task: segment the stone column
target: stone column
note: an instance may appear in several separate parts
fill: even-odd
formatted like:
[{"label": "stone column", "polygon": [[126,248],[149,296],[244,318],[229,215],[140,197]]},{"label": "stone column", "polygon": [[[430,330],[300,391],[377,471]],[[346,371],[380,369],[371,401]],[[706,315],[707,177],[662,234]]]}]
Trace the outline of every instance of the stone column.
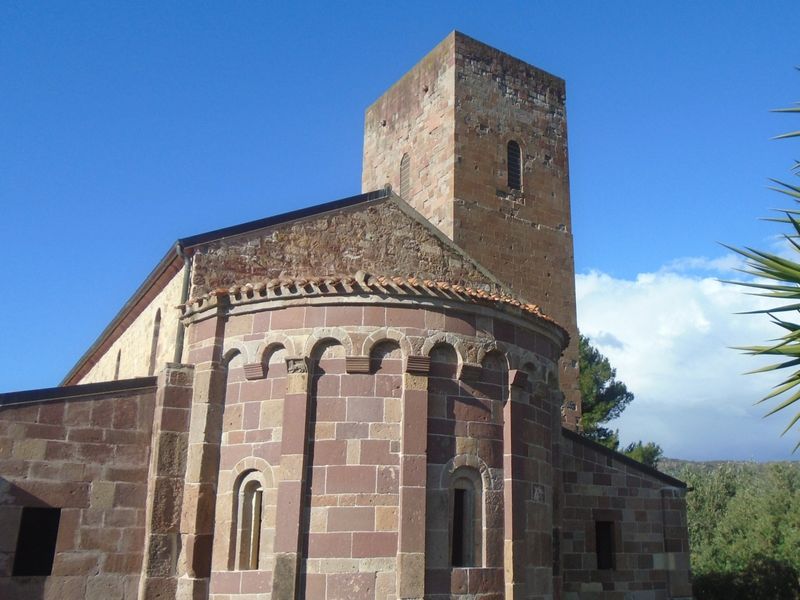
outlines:
[{"label": "stone column", "polygon": [[526,546],[526,523],[527,493],[529,482],[525,481],[525,465],[527,458],[526,441],[524,427],[526,414],[528,410],[528,399],[526,391],[527,374],[518,370],[510,370],[509,375],[509,395],[504,408],[503,448],[504,504],[504,546],[505,598],[509,600],[522,599],[525,593],[525,570],[527,565]]},{"label": "stone column", "polygon": [[192,397],[193,366],[168,363],[163,371],[159,374],[151,442],[151,448],[146,507],[146,518],[143,565],[138,596],[140,600],[175,597],[177,590],[177,576],[176,569],[179,547],[180,519],[188,440],[188,430]]},{"label": "stone column", "polygon": [[403,388],[400,475],[399,520],[399,538],[397,562],[398,574],[398,597],[403,600],[424,599],[427,457],[428,374],[430,367],[430,358],[425,356],[408,356]]},{"label": "stone column", "polygon": [[189,360],[195,364],[194,387],[188,441],[188,451],[181,522],[181,550],[178,566],[179,577],[177,598],[207,598],[213,544],[214,522],[220,454],[220,447],[227,378],[227,365],[223,362],[222,351],[225,331],[224,306],[219,306],[215,315],[211,318],[191,325],[189,329],[190,341]]},{"label": "stone column", "polygon": [[277,518],[274,548],[275,564],[273,574],[272,600],[292,600],[296,597],[301,553],[301,524],[307,456],[306,450],[310,403],[310,362],[308,358],[287,358],[287,377],[282,429],[280,478],[277,495]]}]

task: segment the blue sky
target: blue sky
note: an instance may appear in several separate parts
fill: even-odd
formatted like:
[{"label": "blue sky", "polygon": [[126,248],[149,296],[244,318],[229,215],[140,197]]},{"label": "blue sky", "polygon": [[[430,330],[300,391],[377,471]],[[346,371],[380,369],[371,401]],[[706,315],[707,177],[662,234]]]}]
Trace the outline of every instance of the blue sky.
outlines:
[{"label": "blue sky", "polygon": [[[122,3],[72,2],[0,3],[0,223],[6,255],[0,268],[6,291],[0,300],[0,324],[5,340],[1,350],[0,390],[55,386],[177,238],[360,192],[362,111],[450,31],[456,28],[567,80],[571,179],[580,326],[614,362],[638,398],[619,423],[623,439],[656,439],[669,455],[687,458],[786,458],[797,439],[776,437],[788,417],[759,418],[764,408],[750,406],[770,383],[738,374],[754,365],[725,347],[764,339],[772,333],[760,319],[730,316],[751,302],[738,291],[713,286],[734,265],[717,242],[768,247],[777,228],[756,220],[784,200],[767,189],[767,177],[787,177],[798,143],[770,141],[772,135],[798,127],[791,117],[767,112],[798,100],[800,41],[791,28],[795,2],[518,2]],[[640,316],[619,321],[619,313]]]}]

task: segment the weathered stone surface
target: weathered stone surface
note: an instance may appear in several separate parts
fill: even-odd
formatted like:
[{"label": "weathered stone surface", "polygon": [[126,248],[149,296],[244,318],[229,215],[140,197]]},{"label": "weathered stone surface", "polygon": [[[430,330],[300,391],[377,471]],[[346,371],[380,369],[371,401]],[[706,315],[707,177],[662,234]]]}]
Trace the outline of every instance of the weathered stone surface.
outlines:
[{"label": "weathered stone surface", "polygon": [[390,199],[347,210],[331,213],[204,245],[196,250],[192,296],[197,297],[219,287],[258,282],[280,277],[318,277],[334,275],[354,275],[359,271],[388,276],[411,276],[460,284],[469,287],[496,291],[500,288],[467,258],[450,247],[427,227],[399,207],[397,201]]}]

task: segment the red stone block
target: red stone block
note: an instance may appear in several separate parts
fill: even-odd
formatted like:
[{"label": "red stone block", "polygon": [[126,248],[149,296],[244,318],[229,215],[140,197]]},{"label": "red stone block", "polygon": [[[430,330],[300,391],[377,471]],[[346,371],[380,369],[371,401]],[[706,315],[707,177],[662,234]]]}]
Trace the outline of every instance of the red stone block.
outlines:
[{"label": "red stone block", "polygon": [[327,587],[325,600],[373,600],[375,596],[375,587],[376,573],[340,573],[332,574],[327,577]]},{"label": "red stone block", "polygon": [[372,532],[375,528],[375,521],[374,508],[370,507],[333,507],[328,510],[327,528],[329,532],[346,532],[363,531]]},{"label": "red stone block", "polygon": [[343,440],[319,440],[314,442],[314,465],[345,465],[347,462],[347,443]]},{"label": "red stone block", "polygon": [[265,594],[270,592],[272,580],[271,573],[260,571],[244,571],[241,575],[241,586],[240,591],[244,594]]},{"label": "red stone block", "polygon": [[445,330],[449,332],[454,333],[471,336],[475,336],[475,319],[473,315],[462,313],[454,313],[447,311],[445,318]]},{"label": "red stone block", "polygon": [[363,440],[361,443],[360,464],[365,465],[397,465],[399,461],[398,455],[390,453],[390,441],[386,440]]},{"label": "red stone block", "polygon": [[261,407],[260,402],[247,402],[243,404],[243,423],[242,428],[245,430],[251,430],[258,429],[260,424],[260,409]]},{"label": "red stone block", "polygon": [[336,431],[335,435],[337,440],[343,440],[364,439],[369,438],[369,423],[351,423],[345,422],[336,424]]},{"label": "red stone block", "polygon": [[403,486],[425,487],[427,474],[427,460],[425,455],[403,455],[401,467],[401,482]]},{"label": "red stone block", "polygon": [[399,482],[400,478],[399,473],[399,468],[391,466],[385,466],[381,467],[378,467],[377,486],[377,492],[380,494],[388,493],[389,494],[395,494],[399,492]]},{"label": "red stone block", "polygon": [[239,401],[244,403],[249,402],[258,402],[269,398],[270,392],[271,382],[265,379],[257,379],[259,380],[245,381],[240,384],[239,397]]},{"label": "red stone block", "polygon": [[[401,376],[392,374],[386,375],[382,369],[380,374],[375,375],[375,396],[379,398],[397,398],[401,396],[403,383]],[[402,361],[390,360],[392,361],[384,361],[384,364],[388,362],[390,366],[399,364],[402,370]],[[394,371],[394,367],[388,370]]]},{"label": "red stone block", "polygon": [[211,577],[210,586],[211,593],[226,594],[234,594],[239,593],[241,584],[241,572],[213,572]]},{"label": "red stone block", "polygon": [[363,323],[365,326],[382,327],[386,325],[386,309],[381,306],[376,306],[368,305],[363,308]]},{"label": "red stone block", "polygon": [[[384,404],[382,399],[375,398],[373,394],[368,397],[349,397],[347,400],[347,407],[346,420],[352,422],[377,422],[379,423],[383,421]],[[372,376],[366,376],[373,380]],[[343,390],[346,384],[343,382]],[[352,377],[362,377],[360,376],[349,376]]]},{"label": "red stone block", "polygon": [[328,469],[327,493],[331,494],[344,493],[366,493],[375,492],[377,475],[375,466],[333,466]]},{"label": "red stone block", "polygon": [[319,598],[320,599],[326,598],[326,575],[322,574],[316,574],[308,573],[305,577],[305,597],[309,599]]},{"label": "red stone block", "polygon": [[342,377],[340,388],[340,395],[347,397],[364,397],[375,398],[375,379],[373,375],[369,374],[349,374]]},{"label": "red stone block", "polygon": [[186,409],[174,408],[165,408],[162,410],[161,419],[161,428],[163,431],[182,432],[187,432],[189,428],[190,411]]},{"label": "red stone block", "polygon": [[331,422],[344,421],[346,417],[346,401],[344,398],[324,396],[320,396],[316,398],[316,420],[319,422]]},{"label": "red stone block", "polygon": [[361,326],[363,321],[363,308],[360,306],[350,306],[343,305],[339,306],[329,306],[326,308],[325,321],[325,325],[329,327],[346,326]]},{"label": "red stone block", "polygon": [[65,408],[64,402],[49,402],[39,406],[38,421],[39,423],[48,424],[61,424],[64,422]]},{"label": "red stone block", "polygon": [[395,327],[407,327],[419,329],[425,329],[425,312],[415,308],[408,308],[388,307],[386,310],[386,322],[388,326]]},{"label": "red stone block", "polygon": [[352,544],[352,533],[310,533],[308,536],[308,558],[351,558]]},{"label": "red stone block", "polygon": [[397,532],[357,532],[353,534],[352,551],[353,558],[385,557],[395,556],[397,553]]},{"label": "red stone block", "polygon": [[340,384],[342,376],[325,374],[319,377],[315,381],[315,385],[316,395],[319,397],[336,397],[340,396]]},{"label": "red stone block", "polygon": [[28,438],[54,440],[61,440],[66,439],[67,431],[65,427],[60,425],[40,424],[34,424],[33,423],[25,425],[25,437]]},{"label": "red stone block", "polygon": [[104,430],[99,428],[70,428],[67,433],[67,440],[71,442],[93,442],[95,443],[102,442],[104,437]]},{"label": "red stone block", "polygon": [[456,397],[448,399],[448,414],[452,414],[454,419],[462,421],[485,422],[490,422],[492,417],[491,400],[481,400],[473,398]]},{"label": "red stone block", "polygon": [[270,330],[296,329],[304,327],[305,310],[304,307],[288,307],[273,311],[271,317]]}]

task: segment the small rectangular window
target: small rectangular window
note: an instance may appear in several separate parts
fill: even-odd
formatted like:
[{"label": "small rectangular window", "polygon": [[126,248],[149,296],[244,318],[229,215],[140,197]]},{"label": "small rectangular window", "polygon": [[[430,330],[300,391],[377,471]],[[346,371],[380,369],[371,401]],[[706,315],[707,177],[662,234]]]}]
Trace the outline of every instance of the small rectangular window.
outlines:
[{"label": "small rectangular window", "polygon": [[596,546],[597,568],[601,570],[611,570],[615,569],[615,551],[614,528],[614,523],[610,521],[596,521]]},{"label": "small rectangular window", "polygon": [[24,507],[22,512],[12,574],[16,576],[51,576],[55,553],[60,519],[61,509],[57,508]]}]

